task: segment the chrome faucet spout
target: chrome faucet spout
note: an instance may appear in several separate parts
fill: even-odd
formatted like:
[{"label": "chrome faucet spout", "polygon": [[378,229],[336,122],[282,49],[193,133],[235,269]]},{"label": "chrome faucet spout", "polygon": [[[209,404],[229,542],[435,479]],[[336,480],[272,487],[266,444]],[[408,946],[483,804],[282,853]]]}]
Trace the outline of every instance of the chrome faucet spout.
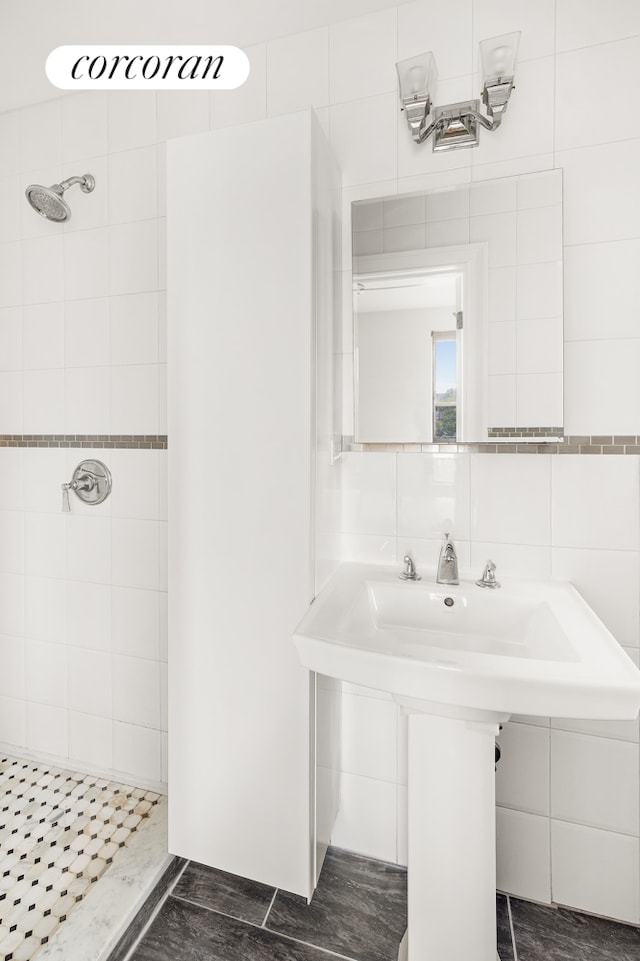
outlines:
[{"label": "chrome faucet spout", "polygon": [[448,532],[445,535],[445,542],[440,552],[437,573],[436,582],[442,584],[455,585],[459,584],[458,561],[454,545]]}]

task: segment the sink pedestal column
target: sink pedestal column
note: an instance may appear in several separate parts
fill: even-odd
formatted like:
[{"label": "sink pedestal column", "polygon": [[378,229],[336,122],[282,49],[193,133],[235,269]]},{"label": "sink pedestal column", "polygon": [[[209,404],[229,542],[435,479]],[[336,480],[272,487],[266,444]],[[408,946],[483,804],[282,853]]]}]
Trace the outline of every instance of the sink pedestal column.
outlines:
[{"label": "sink pedestal column", "polygon": [[399,958],[406,950],[407,961],[497,961],[496,939],[495,766],[495,736],[504,717],[483,712],[469,712],[470,719],[415,712],[405,701],[404,708],[409,711],[408,813],[408,931]]}]

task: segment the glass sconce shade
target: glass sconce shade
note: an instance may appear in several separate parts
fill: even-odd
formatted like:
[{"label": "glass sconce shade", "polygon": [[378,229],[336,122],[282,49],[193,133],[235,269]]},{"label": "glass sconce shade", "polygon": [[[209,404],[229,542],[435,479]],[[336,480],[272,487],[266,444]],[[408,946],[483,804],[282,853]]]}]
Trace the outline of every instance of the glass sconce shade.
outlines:
[{"label": "glass sconce shade", "polygon": [[434,57],[432,52],[427,52],[395,64],[398,75],[400,99],[403,105],[416,101],[425,101],[434,102],[437,82],[437,71]]},{"label": "glass sconce shade", "polygon": [[480,42],[483,81],[484,85],[494,84],[508,78],[514,78],[516,62],[521,32],[517,31],[512,33],[490,38]]}]

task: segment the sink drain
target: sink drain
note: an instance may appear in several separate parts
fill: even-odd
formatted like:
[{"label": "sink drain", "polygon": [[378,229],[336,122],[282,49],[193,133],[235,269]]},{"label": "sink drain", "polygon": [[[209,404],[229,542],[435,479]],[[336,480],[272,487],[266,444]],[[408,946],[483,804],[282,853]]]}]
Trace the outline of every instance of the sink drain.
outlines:
[{"label": "sink drain", "polygon": [[444,602],[445,606],[450,607],[454,606],[454,599],[451,597],[446,597],[445,599],[444,597]]}]

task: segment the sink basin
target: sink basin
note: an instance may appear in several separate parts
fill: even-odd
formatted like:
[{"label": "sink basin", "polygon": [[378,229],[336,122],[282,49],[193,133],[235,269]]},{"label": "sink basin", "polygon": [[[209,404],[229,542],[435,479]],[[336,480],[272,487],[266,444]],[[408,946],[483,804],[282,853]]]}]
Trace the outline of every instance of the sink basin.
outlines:
[{"label": "sink basin", "polygon": [[426,574],[422,581],[400,581],[396,568],[351,563],[340,565],[298,626],[294,638],[303,665],[320,673],[392,693],[397,697],[501,713],[601,719],[632,719],[640,706],[640,674],[614,638],[570,583],[501,578],[502,588],[492,591],[478,587],[472,579],[462,580],[459,586],[437,585],[433,574]]},{"label": "sink basin", "polygon": [[400,581],[397,568],[348,563],[340,566],[317,597],[295,631],[294,639],[302,664],[316,672],[391,693],[408,715],[408,928],[399,951],[398,961],[424,961],[425,957],[449,961],[496,961],[495,870],[495,736],[510,714],[601,719],[633,719],[640,708],[640,672],[570,583],[502,578],[502,588],[487,591],[468,578],[456,586],[436,585],[433,571],[419,581]]}]

